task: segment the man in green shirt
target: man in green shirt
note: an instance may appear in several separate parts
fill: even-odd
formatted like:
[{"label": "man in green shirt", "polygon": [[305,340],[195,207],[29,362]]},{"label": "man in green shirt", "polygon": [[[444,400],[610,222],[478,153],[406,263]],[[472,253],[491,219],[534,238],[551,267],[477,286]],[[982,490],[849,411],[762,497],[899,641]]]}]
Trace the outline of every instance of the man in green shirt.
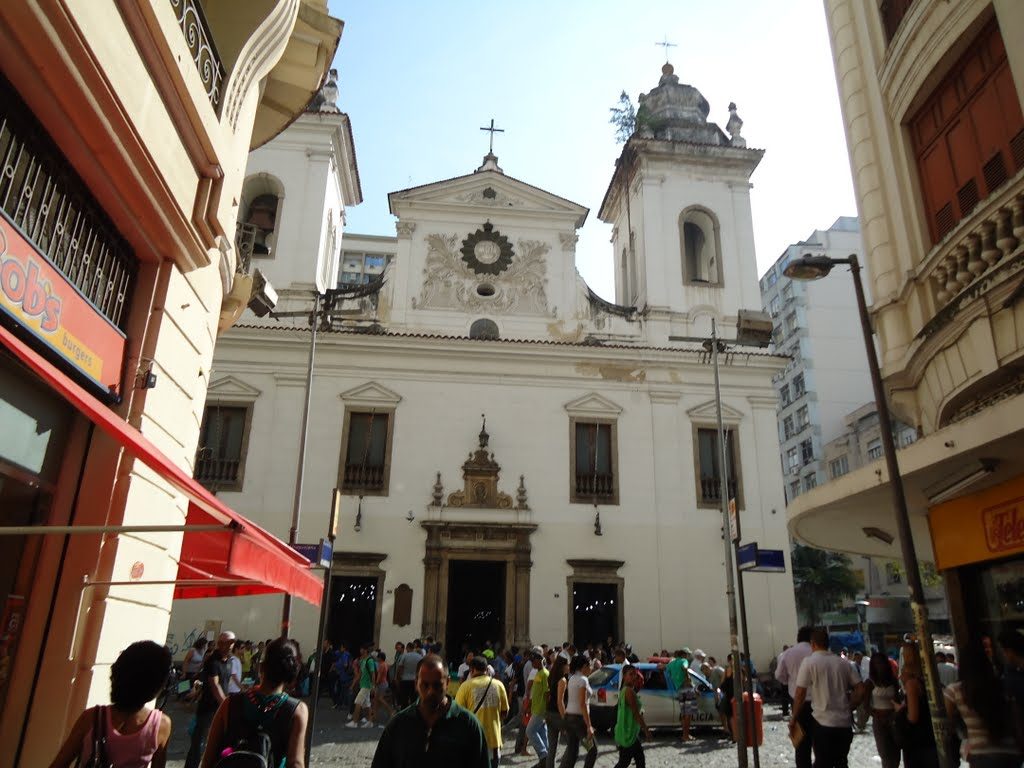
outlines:
[{"label": "man in green shirt", "polygon": [[672,682],[680,704],[680,714],[683,733],[681,738],[684,742],[694,740],[690,733],[693,715],[696,714],[696,695],[688,672],[689,660],[689,649],[685,648],[674,652],[674,657],[666,667],[666,673]]},{"label": "man in green shirt", "polygon": [[460,706],[446,694],[449,678],[446,666],[440,657],[430,653],[418,663],[416,674],[416,691],[419,698],[415,704],[400,711],[388,722],[377,745],[371,768],[491,768],[490,754],[481,725],[470,711]]},{"label": "man in green shirt", "polygon": [[348,723],[347,727],[370,727],[374,724],[365,718],[361,719],[361,715],[364,710],[369,711],[371,706],[371,697],[374,686],[374,680],[377,669],[376,662],[370,652],[372,648],[372,644],[366,644],[361,647],[358,661],[359,677],[353,684],[354,688],[359,687],[354,703],[355,707],[352,720]]},{"label": "man in green shirt", "polygon": [[644,768],[645,761],[641,737],[641,729],[645,738],[650,739],[651,735],[645,722],[636,691],[642,684],[642,679],[635,667],[630,665],[622,668],[623,681],[617,707],[617,717],[614,732],[614,738],[620,755],[615,768],[625,768],[634,760],[638,768]]}]

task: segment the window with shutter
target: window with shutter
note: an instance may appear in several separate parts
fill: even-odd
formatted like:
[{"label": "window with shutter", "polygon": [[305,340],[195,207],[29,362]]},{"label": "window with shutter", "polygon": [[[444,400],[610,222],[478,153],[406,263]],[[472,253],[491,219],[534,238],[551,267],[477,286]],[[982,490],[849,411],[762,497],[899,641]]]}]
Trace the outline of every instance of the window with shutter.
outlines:
[{"label": "window with shutter", "polygon": [[[714,428],[697,428],[696,433],[698,506],[717,506],[721,504],[721,452],[718,441],[718,430]],[[739,474],[739,456],[737,431],[733,428],[725,428],[726,441],[727,479],[727,490],[730,498],[735,498],[740,509],[743,505],[741,494],[742,483]]]},{"label": "window with shutter", "polygon": [[196,455],[194,475],[195,479],[208,488],[215,490],[241,490],[249,427],[251,407],[219,404],[211,404],[206,407],[200,433],[200,440]]},{"label": "window with shutter", "polygon": [[922,107],[908,123],[921,180],[924,207],[932,242],[938,243],[983,200],[1024,167],[1024,120],[997,21],[993,19],[979,34],[965,54],[933,90]]},{"label": "window with shutter", "polygon": [[617,503],[617,494],[614,428],[613,423],[576,420],[574,424],[574,443],[573,457],[574,467],[573,500],[582,502],[593,501],[601,503]]},{"label": "window with shutter", "polygon": [[340,488],[347,493],[363,495],[387,495],[390,468],[392,411],[346,411],[343,440],[344,452],[340,474]]}]

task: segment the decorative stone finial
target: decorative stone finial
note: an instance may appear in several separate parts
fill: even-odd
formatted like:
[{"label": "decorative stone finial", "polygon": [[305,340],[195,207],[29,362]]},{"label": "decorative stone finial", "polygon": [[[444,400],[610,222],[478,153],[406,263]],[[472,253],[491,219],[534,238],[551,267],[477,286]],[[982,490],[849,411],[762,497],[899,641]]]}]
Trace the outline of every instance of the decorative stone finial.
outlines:
[{"label": "decorative stone finial", "polygon": [[481,449],[486,449],[488,445],[489,439],[489,435],[486,430],[486,418],[485,414],[482,414],[482,418],[483,422],[481,431],[479,435],[479,445]]},{"label": "decorative stone finial", "polygon": [[746,141],[741,135],[741,130],[744,123],[737,113],[737,106],[733,101],[728,105],[730,116],[726,126],[726,129],[730,136],[730,142],[732,146],[744,148],[746,145]]},{"label": "decorative stone finial", "polygon": [[516,509],[521,510],[530,510],[527,501],[527,492],[525,486],[524,475],[521,475],[516,497]]},{"label": "decorative stone finial", "polygon": [[475,170],[475,172],[491,171],[495,171],[499,173],[503,173],[502,168],[497,164],[498,158],[493,152],[488,152],[488,154],[484,156],[482,165]]},{"label": "decorative stone finial", "polygon": [[659,85],[663,86],[667,84],[678,84],[679,80],[678,76],[674,76],[674,66],[667,62],[662,66],[662,77],[660,78]]},{"label": "decorative stone finial", "polygon": [[432,500],[432,506],[439,507],[443,505],[444,493],[444,489],[441,480],[441,473],[439,470],[436,475],[436,481],[433,487]]}]

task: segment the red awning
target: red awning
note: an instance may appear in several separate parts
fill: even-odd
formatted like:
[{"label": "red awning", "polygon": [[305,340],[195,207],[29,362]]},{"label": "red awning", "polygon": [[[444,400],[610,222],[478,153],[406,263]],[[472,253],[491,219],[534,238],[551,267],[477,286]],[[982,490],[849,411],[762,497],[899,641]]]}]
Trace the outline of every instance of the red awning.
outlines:
[{"label": "red awning", "polygon": [[[0,325],[0,342],[80,412],[134,456],[160,475],[190,500],[179,562],[178,579],[188,583],[175,587],[174,598],[222,597],[285,592],[319,606],[322,595],[322,580],[315,575],[308,560],[279,539],[230,509],[176,465],[139,432],[121,419],[5,328]],[[224,531],[189,531],[189,526],[223,524]],[[207,579],[209,584],[196,584],[197,580]],[[232,584],[218,584],[228,580]]]}]

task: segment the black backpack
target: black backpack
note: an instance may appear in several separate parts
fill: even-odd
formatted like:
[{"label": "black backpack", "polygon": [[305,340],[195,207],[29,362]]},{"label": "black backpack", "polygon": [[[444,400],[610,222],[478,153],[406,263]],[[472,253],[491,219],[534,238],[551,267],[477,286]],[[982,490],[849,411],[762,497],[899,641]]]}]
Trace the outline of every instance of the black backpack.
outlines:
[{"label": "black backpack", "polygon": [[244,694],[232,694],[228,700],[228,721],[223,742],[231,749],[230,753],[220,757],[215,768],[277,768],[287,748],[292,717],[299,701],[289,696],[277,707],[269,718],[262,718],[254,722],[247,722],[244,716]]}]

